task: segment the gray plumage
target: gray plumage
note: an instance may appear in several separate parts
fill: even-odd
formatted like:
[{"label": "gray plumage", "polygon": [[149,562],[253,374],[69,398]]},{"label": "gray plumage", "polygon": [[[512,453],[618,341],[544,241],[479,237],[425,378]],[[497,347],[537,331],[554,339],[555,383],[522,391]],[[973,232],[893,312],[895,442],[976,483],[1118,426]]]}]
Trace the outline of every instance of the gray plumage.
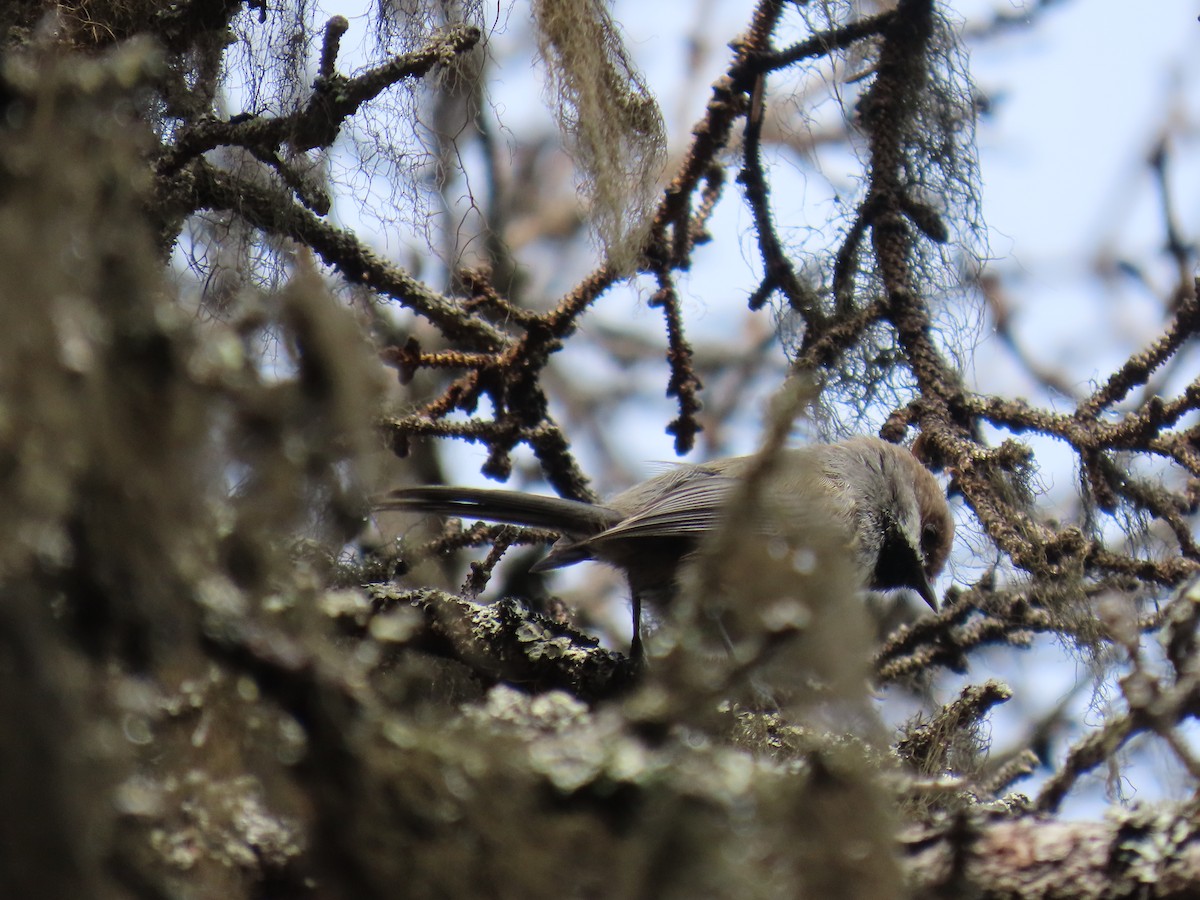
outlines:
[{"label": "gray plumage", "polygon": [[[376,508],[457,516],[557,530],[563,536],[533,569],[541,572],[589,559],[604,561],[627,572],[634,601],[634,654],[640,655],[640,608],[643,598],[658,604],[670,602],[681,561],[723,522],[739,484],[753,466],[754,457],[738,457],[672,467],[598,505],[511,491],[450,487],[412,487],[391,491]],[[908,450],[873,437],[856,437],[842,442],[783,450],[759,484],[759,519],[747,525],[767,535],[782,522],[790,528],[833,528],[843,536],[863,587],[876,590],[913,589],[936,611],[938,603],[931,584],[945,565],[953,536],[953,520],[938,482]]]}]

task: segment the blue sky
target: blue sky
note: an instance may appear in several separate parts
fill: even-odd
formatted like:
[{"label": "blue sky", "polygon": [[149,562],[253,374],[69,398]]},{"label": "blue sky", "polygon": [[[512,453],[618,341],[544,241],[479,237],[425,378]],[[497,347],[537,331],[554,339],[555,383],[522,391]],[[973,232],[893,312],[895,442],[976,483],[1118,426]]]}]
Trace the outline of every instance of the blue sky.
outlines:
[{"label": "blue sky", "polygon": [[[1080,393],[1161,332],[1164,292],[1175,275],[1160,253],[1164,238],[1160,198],[1145,159],[1162,134],[1170,135],[1177,214],[1189,238],[1200,224],[1200,163],[1196,135],[1200,74],[1200,3],[1167,0],[1141,5],[1116,0],[1080,0],[1049,5],[1031,24],[972,49],[973,80],[994,100],[993,113],[981,123],[978,135],[982,210],[991,258],[988,268],[1002,279],[1017,339],[1030,357],[1057,372]],[[618,0],[613,7],[633,58],[662,104],[673,151],[682,148],[730,54],[725,45],[743,28],[753,4],[729,0],[653,3]],[[695,342],[721,341],[746,331],[745,300],[758,278],[749,220],[736,187],[731,184],[713,221],[714,242],[697,254],[695,270],[681,282],[689,335]],[[1018,695],[992,719],[998,745],[1023,722],[1070,692],[1087,667],[1047,641],[1033,653],[990,653],[979,658],[1012,684]],[[491,95],[500,123],[516,135],[539,123],[550,128],[521,3],[507,12],[509,29],[492,34],[494,56],[507,62],[492,74]],[[845,178],[837,159],[822,160],[823,168],[778,152],[772,173],[780,224],[800,236],[805,225],[821,222]],[[977,389],[1067,408],[1070,402],[1045,392],[995,338],[986,319],[976,315],[976,330],[961,336],[973,362],[967,374]],[[635,373],[656,387],[613,426],[627,436],[625,478],[650,475],[647,460],[672,459],[671,441],[661,426],[674,415],[672,404],[660,395],[666,368]],[[644,289],[613,290],[582,327],[620,326],[661,341],[661,318],[646,306]],[[1048,441],[1034,441],[1047,493],[1044,509],[1069,508],[1075,487],[1071,455]],[[361,195],[339,200],[335,214],[347,226],[374,235],[379,247],[402,263],[407,242],[403,228],[383,228],[359,215]],[[1139,800],[1169,794],[1175,782],[1149,757],[1129,772]],[[568,288],[596,262],[586,252],[561,260],[542,284],[549,297]],[[759,409],[741,409],[719,452],[745,452],[756,446]],[[1021,15],[1017,3],[949,3],[949,13],[970,24],[994,12]],[[349,3],[325,6],[352,18],[346,53],[365,42],[366,18]],[[478,483],[479,452],[458,446],[453,455],[461,480]],[[964,542],[951,577],[966,582],[982,565]],[[688,38],[706,41],[711,51],[695,73],[684,65]],[[1071,799],[1073,813],[1092,816],[1103,800],[1101,789]],[[1119,273],[1115,262],[1132,263],[1146,273],[1144,284]],[[606,378],[622,377],[596,360],[582,360]],[[1086,689],[1074,701],[1082,715],[1093,695]],[[772,103],[789,104],[786,94],[773,87]]]}]

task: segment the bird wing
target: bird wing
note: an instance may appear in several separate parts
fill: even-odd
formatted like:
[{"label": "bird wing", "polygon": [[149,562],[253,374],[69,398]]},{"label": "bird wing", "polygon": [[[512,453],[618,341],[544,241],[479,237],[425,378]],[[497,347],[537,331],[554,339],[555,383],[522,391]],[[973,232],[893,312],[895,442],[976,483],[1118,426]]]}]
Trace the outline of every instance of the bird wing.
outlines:
[{"label": "bird wing", "polygon": [[643,505],[638,511],[588,539],[589,543],[638,537],[694,537],[713,530],[723,517],[729,496],[739,483],[738,478],[692,466],[684,477],[668,480],[661,492]]},{"label": "bird wing", "polygon": [[[564,539],[554,546],[549,555],[533,566],[533,571],[546,571],[605,554],[596,552],[601,547],[634,538],[696,538],[714,529],[722,516],[727,498],[738,483],[738,479],[698,466],[679,466],[611,501],[611,509],[636,508],[634,512],[613,525],[585,538],[574,540]],[[647,499],[647,487],[652,486]]]},{"label": "bird wing", "polygon": [[[730,504],[744,485],[744,466],[726,464],[719,468],[708,464],[681,466],[613,499],[609,504],[616,510],[633,509],[626,517],[580,542],[590,544],[634,538],[698,538],[721,527],[731,511]],[[850,510],[843,510],[826,498],[823,478],[815,477],[796,484],[781,485],[778,479],[769,478],[761,485],[750,509],[752,517],[744,525],[767,534],[783,526],[819,528],[842,525],[841,516],[850,516]],[[646,488],[651,485],[657,488],[646,497]]]}]

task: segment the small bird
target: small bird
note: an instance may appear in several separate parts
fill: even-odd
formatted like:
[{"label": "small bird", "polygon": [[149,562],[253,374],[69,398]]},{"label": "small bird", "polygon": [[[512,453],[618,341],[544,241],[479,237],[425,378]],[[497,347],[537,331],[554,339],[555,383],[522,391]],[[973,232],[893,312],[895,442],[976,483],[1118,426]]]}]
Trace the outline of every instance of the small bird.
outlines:
[{"label": "small bird", "polygon": [[[641,608],[644,601],[665,608],[675,594],[681,565],[722,522],[727,508],[756,459],[748,456],[675,466],[598,504],[512,491],[443,486],[412,487],[393,490],[378,502],[375,508],[458,516],[549,529],[563,535],[531,571],[547,571],[586,560],[599,560],[625,571],[630,584],[633,608],[633,658],[641,661]],[[939,605],[931,583],[945,566],[953,538],[953,519],[937,479],[906,449],[874,437],[862,436],[835,443],[781,450],[759,488],[784,525],[837,530],[850,554],[862,588],[878,591],[913,589],[935,612]],[[756,523],[766,535],[777,527],[765,521]]]}]

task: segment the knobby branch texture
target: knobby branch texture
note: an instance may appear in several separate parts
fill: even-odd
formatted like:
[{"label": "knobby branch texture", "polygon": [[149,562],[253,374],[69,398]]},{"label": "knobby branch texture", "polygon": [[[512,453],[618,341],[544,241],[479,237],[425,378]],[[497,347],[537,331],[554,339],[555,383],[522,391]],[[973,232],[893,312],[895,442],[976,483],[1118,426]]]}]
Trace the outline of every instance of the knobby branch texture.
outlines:
[{"label": "knobby branch texture", "polygon": [[[535,23],[555,115],[591,205],[545,231],[576,235],[591,215],[602,259],[548,303],[537,303],[508,240],[521,203],[506,195],[487,87],[495,36],[524,13],[467,2],[371,12],[379,51],[358,74],[348,74],[350,19],[234,2],[172,5],[128,0],[111,4],[10,4],[0,85],[0,242],[9,297],[0,320],[0,509],[0,684],[0,714],[17,723],[0,741],[0,888],[4,896],[449,896],[562,897],[1195,896],[1196,796],[1151,809],[1117,809],[1103,823],[1057,821],[1064,800],[1098,772],[1119,782],[1121,753],[1153,741],[1195,782],[1200,770],[1186,727],[1200,710],[1200,553],[1193,533],[1200,485],[1200,378],[1173,388],[1200,321],[1196,289],[1181,266],[1161,334],[1063,411],[968,389],[937,304],[973,302],[959,275],[979,226],[973,127],[978,107],[954,26],[931,0],[860,14],[855,4],[756,3],[684,146],[668,154],[662,114],[604,2],[539,0]],[[661,624],[662,651],[646,672],[590,634],[600,628],[500,561],[556,537],[531,528],[454,522],[385,541],[365,530],[372,463],[385,443],[411,479],[438,480],[441,441],[482,444],[485,475],[504,481],[528,447],[547,485],[568,499],[597,499],[573,446],[584,436],[555,416],[561,361],[620,287],[639,284],[662,319],[663,390],[675,407],[664,428],[683,454],[721,423],[704,385],[709,373],[736,373],[731,409],[772,371],[756,359],[711,359],[688,338],[687,274],[715,245],[716,208],[745,203],[758,280],[746,287],[747,309],[784,337],[769,447],[782,445],[800,406],[832,436],[864,421],[941,474],[985,550],[986,574],[951,588],[938,615],[889,624],[869,659],[865,605],[846,601],[843,630],[792,612],[748,651],[697,603]],[[422,186],[478,157],[486,171],[478,256],[435,275],[392,259],[340,218],[335,161],[352,146],[359,164],[409,153],[363,139],[382,132],[428,140]],[[989,755],[989,718],[1014,692],[995,678],[968,684],[946,703],[933,699],[940,675],[971,673],[983,647],[1027,647],[1048,634],[1113,678],[1113,707],[1054,761],[1044,751],[1067,713],[1056,709],[1005,756]],[[841,139],[859,152],[862,182],[827,245],[810,253],[781,222],[775,150],[784,108],[816,99],[795,86],[834,79],[847,99]],[[1029,434],[1063,442],[1079,462],[1079,515],[1061,522],[1039,511]],[[883,726],[874,691],[900,692],[924,711],[896,729]],[[284,74],[230,82],[235,47]],[[774,576],[707,568],[714,595]],[[482,553],[456,591],[444,590],[465,550]],[[836,573],[804,573],[828,596],[846,592]],[[1016,789],[1039,768],[1045,776],[1031,797]]]}]

